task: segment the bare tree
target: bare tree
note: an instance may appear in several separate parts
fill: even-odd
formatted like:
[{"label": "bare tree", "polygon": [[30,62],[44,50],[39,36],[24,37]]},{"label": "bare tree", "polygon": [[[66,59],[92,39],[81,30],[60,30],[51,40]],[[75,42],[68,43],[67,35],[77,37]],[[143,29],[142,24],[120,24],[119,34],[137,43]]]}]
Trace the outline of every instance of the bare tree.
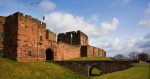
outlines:
[{"label": "bare tree", "polygon": [[148,54],[143,52],[144,53],[139,53],[138,56],[139,60],[144,61],[145,61],[149,60],[149,55]]},{"label": "bare tree", "polygon": [[125,56],[121,54],[118,54],[114,56],[114,59],[125,59]]},{"label": "bare tree", "polygon": [[133,60],[138,60],[138,52],[132,52],[128,54],[129,58]]}]

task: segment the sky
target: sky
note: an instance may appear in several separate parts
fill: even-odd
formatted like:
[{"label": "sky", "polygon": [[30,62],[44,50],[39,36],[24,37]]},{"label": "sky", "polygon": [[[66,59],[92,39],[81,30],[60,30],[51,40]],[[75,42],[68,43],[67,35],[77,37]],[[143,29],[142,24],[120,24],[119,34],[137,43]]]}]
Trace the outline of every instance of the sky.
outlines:
[{"label": "sky", "polygon": [[[46,23],[47,25],[47,29],[49,29],[57,34],[60,33],[64,32],[80,30],[89,36],[89,44],[98,47],[102,48],[107,51],[107,56],[113,56],[119,54],[127,55],[131,52],[136,51],[141,52],[145,52],[150,54],[150,1],[148,0],[0,0],[0,16],[7,16],[12,14],[16,12],[20,12],[38,19]],[[44,15],[45,19],[43,21],[43,17]]]}]

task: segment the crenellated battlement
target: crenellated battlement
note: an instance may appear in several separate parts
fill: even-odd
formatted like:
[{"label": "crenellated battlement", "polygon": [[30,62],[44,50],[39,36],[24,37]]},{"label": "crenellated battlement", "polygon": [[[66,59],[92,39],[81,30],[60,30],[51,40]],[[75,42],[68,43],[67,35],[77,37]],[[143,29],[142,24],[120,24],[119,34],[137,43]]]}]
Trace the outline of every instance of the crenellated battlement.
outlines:
[{"label": "crenellated battlement", "polygon": [[9,19],[13,18],[17,18],[19,21],[18,17],[19,19],[19,17],[24,19],[25,20],[29,20],[35,22],[41,27],[46,28],[46,23],[42,22],[36,18],[31,17],[33,16],[28,15],[24,15],[24,14],[20,12],[17,12],[13,14],[8,16],[7,18],[11,18]]}]

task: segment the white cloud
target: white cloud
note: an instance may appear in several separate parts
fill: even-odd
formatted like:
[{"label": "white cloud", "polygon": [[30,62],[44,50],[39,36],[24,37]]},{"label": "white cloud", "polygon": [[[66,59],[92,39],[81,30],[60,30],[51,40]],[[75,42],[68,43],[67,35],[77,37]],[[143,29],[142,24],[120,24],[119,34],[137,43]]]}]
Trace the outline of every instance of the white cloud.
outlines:
[{"label": "white cloud", "polygon": [[104,21],[104,22],[101,23],[101,31],[103,34],[107,34],[112,31],[114,31],[117,27],[119,23],[119,20],[117,18],[113,18],[112,22],[109,23]]},{"label": "white cloud", "polygon": [[135,46],[136,45],[138,49],[139,49],[143,52],[149,53],[150,55],[150,33],[149,33],[142,38],[142,39],[137,42],[136,42]]},{"label": "white cloud", "polygon": [[39,5],[42,9],[48,10],[52,10],[55,9],[56,5],[56,4],[48,0],[42,0]]},{"label": "white cloud", "polygon": [[129,41],[128,39],[126,43],[125,43],[127,48],[131,48],[134,47],[134,46],[137,41],[136,39],[129,39]]},{"label": "white cloud", "polygon": [[[102,42],[102,36],[105,37],[105,35],[106,35],[116,30],[118,26],[119,22],[118,18],[112,18],[112,20],[108,21],[101,21],[99,20],[99,16],[95,15],[93,15],[89,18],[86,21],[84,17],[80,16],[76,16],[72,14],[64,12],[60,12],[56,11],[57,12],[53,12],[49,14],[46,14],[45,17],[45,21],[48,27],[48,29],[52,29],[51,30],[56,32],[57,33],[72,31],[80,30],[89,36],[89,39],[90,45],[98,46],[98,47],[100,46],[105,49],[106,48],[108,48],[108,50],[112,50],[114,49],[118,51],[122,49],[122,44],[119,38],[113,39],[115,40],[110,40],[106,41],[105,38]],[[100,44],[101,42],[101,45]],[[110,48],[112,49],[109,49]]]},{"label": "white cloud", "polygon": [[106,54],[112,55],[119,54],[119,53],[127,55],[129,53],[133,51],[144,52],[149,53],[150,55],[150,33],[149,33],[143,37],[139,38],[135,38],[123,39],[116,37],[118,38],[107,38],[107,39],[105,38],[106,41],[99,40],[100,43],[102,43],[101,46],[103,48],[107,51],[109,52]]},{"label": "white cloud", "polygon": [[117,54],[121,54],[119,53],[126,55],[132,51],[138,50],[141,49],[137,47],[139,46],[135,44],[143,39],[139,38],[137,39],[135,38],[131,38],[131,37],[127,39],[123,39],[118,37],[113,38],[113,37],[104,36],[106,37],[102,37],[96,38],[98,37],[92,38],[90,38],[90,44],[95,45],[93,46],[97,46],[104,49],[105,50],[106,50],[108,56],[113,56]]},{"label": "white cloud", "polygon": [[141,26],[146,27],[150,27],[150,19],[146,19],[148,20],[143,20],[139,21],[138,25],[139,24]]},{"label": "white cloud", "polygon": [[[72,14],[64,12],[51,12],[53,13],[47,14],[45,16],[45,21],[48,25],[49,28],[57,32],[57,33],[71,31],[80,30],[87,34],[87,35],[92,36],[99,36],[107,34],[115,30],[116,30],[117,27],[119,23],[119,20],[116,18],[112,18],[114,19],[110,22],[105,21],[100,23],[100,25],[94,23],[88,22],[90,21],[85,20],[85,18],[80,16],[76,16]],[[96,21],[97,19],[97,17],[94,18]],[[92,19],[94,19],[93,18],[89,18]]]},{"label": "white cloud", "polygon": [[121,42],[119,38],[116,38],[111,41],[109,41],[109,42],[106,47],[108,48],[106,49],[113,50],[111,49],[118,51],[120,51],[122,49],[121,44]]}]

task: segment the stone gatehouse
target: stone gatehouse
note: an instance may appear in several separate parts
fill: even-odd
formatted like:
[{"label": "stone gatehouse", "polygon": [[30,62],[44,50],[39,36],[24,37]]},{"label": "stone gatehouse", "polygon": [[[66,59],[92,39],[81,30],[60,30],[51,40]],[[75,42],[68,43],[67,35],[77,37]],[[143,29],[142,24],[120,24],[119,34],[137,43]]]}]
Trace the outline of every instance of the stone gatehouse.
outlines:
[{"label": "stone gatehouse", "polygon": [[5,18],[5,23],[1,24],[0,25],[2,28],[3,26],[3,48],[4,56],[15,59],[18,61],[36,61],[55,60],[65,60],[72,59],[77,57],[86,56],[91,56],[106,57],[106,53],[103,49],[99,48],[89,45],[88,40],[88,36],[79,30],[78,31],[74,31],[63,33],[61,33],[57,35],[53,32],[47,29],[46,28],[46,24],[40,21],[39,20],[28,15],[24,15],[23,13],[17,12],[13,14],[6,17]]}]

